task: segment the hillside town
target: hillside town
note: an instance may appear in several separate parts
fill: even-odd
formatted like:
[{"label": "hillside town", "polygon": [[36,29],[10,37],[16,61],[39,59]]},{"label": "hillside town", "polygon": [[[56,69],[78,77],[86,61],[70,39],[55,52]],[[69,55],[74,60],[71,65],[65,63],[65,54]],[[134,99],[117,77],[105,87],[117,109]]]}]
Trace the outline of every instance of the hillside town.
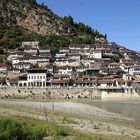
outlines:
[{"label": "hillside town", "polygon": [[52,55],[51,51],[48,45],[44,46],[39,46],[39,42],[22,42],[21,47],[20,47],[9,54],[7,61],[11,62],[11,65],[7,65],[3,63],[0,64],[0,71],[1,75],[0,80],[0,87],[17,87],[40,88],[59,88],[64,87],[87,88],[112,89],[130,89],[134,88],[139,91],[140,83],[140,64],[139,62],[140,58],[140,54],[131,50],[127,49],[123,47],[119,47],[113,44],[98,45],[76,44],[72,44],[67,47],[60,48],[58,52],[54,55]]}]

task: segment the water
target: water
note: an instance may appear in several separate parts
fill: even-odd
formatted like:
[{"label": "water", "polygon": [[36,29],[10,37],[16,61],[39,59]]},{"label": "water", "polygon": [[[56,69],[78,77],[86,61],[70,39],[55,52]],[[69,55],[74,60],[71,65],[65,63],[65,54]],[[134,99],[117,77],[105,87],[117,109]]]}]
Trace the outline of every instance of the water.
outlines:
[{"label": "water", "polygon": [[93,101],[87,102],[91,105],[93,105],[105,110],[109,111],[110,112],[118,113],[124,116],[129,117],[134,119],[138,122],[140,123],[140,101],[139,103],[129,102],[125,102],[121,101],[123,102],[113,101],[102,101],[98,100],[100,101]]}]

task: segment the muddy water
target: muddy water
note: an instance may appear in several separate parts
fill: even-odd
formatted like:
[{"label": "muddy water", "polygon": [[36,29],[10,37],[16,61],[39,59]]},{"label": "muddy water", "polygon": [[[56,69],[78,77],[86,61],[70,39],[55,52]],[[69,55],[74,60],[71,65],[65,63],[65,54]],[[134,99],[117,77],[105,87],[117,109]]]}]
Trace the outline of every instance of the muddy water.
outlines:
[{"label": "muddy water", "polygon": [[95,101],[91,101],[85,102],[91,105],[93,105],[105,110],[109,111],[110,112],[118,113],[124,116],[129,117],[135,119],[139,124],[140,122],[140,102],[125,102],[121,101],[123,102],[117,101],[102,101],[99,100]]}]

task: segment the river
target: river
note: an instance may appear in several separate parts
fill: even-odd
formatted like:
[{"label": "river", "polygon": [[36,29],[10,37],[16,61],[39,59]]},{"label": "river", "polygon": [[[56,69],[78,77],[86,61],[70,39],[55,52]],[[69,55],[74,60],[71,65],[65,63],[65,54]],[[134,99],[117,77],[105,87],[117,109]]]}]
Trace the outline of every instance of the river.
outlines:
[{"label": "river", "polygon": [[91,101],[87,101],[85,102],[91,105],[96,106],[102,109],[106,110],[110,112],[118,113],[124,116],[135,119],[136,121],[140,123],[140,102],[131,102],[115,101],[109,101],[93,100],[94,101],[89,100]]}]

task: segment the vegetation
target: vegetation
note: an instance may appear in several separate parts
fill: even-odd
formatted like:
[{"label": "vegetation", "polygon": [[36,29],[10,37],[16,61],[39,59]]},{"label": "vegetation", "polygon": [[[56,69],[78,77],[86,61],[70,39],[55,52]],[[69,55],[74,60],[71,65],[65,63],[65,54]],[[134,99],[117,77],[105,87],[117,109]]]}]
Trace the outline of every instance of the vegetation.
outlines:
[{"label": "vegetation", "polygon": [[[69,128],[64,128],[60,127],[53,123],[51,123],[44,121],[33,119],[26,117],[16,117],[10,116],[8,117],[0,117],[0,140],[26,140],[40,140],[47,137],[52,140],[57,140],[65,138],[67,136],[71,136],[73,140],[104,140],[100,137],[96,137],[98,136],[93,137],[85,134],[81,134],[81,133],[76,131],[76,132]],[[67,120],[67,118],[65,121],[71,122],[71,120]],[[73,121],[72,122],[73,124]]]},{"label": "vegetation", "polygon": [[16,118],[12,117],[5,117],[0,119],[0,139],[3,140],[36,140],[40,140],[44,137],[51,136],[54,138],[56,138],[60,136],[64,136],[67,135],[63,129],[54,124],[50,123],[44,123],[41,121],[39,121],[31,119],[25,118],[20,118],[19,116],[18,121]]},{"label": "vegetation", "polygon": [[[96,41],[95,38],[101,38],[99,37],[106,39],[106,35],[104,35],[100,33],[96,30],[95,31],[90,27],[80,22],[81,23],[76,23],[71,16],[66,16],[63,18],[59,18],[61,21],[60,24],[56,25],[58,26],[57,29],[58,29],[60,25],[62,28],[62,30],[60,34],[58,35],[54,34],[48,35],[43,35],[37,34],[33,32],[27,32],[24,28],[17,26],[16,21],[16,15],[17,17],[19,11],[11,11],[11,18],[10,23],[11,25],[9,26],[5,23],[9,22],[9,19],[5,19],[7,18],[5,17],[0,16],[0,45],[1,51],[0,49],[1,54],[3,54],[3,50],[1,49],[6,49],[6,50],[10,49],[14,49],[20,46],[21,42],[24,41],[32,41],[37,40],[40,42],[40,46],[41,45],[49,44],[50,49],[51,47],[52,53],[53,53],[57,52],[60,47],[68,46],[70,44],[89,44],[100,43],[100,41]],[[52,16],[53,18],[57,18],[59,17],[55,15],[44,3],[40,4],[37,4],[36,0],[26,0],[32,7],[31,6],[32,10],[34,7],[31,5],[36,5],[36,8],[41,8],[47,11],[46,12],[45,14],[48,14],[48,16]],[[26,15],[20,11],[20,18],[21,16],[24,21],[24,18]],[[55,21],[51,21],[50,23],[53,22]],[[14,23],[12,22],[13,20],[14,22]],[[25,6],[26,8],[26,3]]]},{"label": "vegetation", "polygon": [[27,0],[27,2],[31,5],[37,5],[37,4],[36,0]]},{"label": "vegetation", "polygon": [[105,140],[100,137],[98,138],[99,137],[95,137],[93,138],[92,136],[81,134],[80,134],[76,136],[74,140]]}]

